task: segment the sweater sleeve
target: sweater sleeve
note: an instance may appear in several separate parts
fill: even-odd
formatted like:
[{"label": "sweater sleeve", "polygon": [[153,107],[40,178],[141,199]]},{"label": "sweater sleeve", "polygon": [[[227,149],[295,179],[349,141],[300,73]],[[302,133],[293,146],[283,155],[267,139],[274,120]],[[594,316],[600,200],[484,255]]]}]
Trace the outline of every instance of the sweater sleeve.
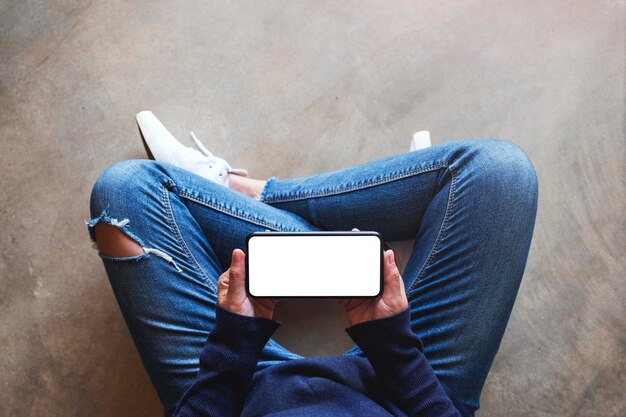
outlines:
[{"label": "sweater sleeve", "polygon": [[200,368],[194,382],[182,396],[173,415],[177,417],[182,416],[238,416],[242,410],[261,351],[271,336],[282,323],[271,319],[246,316],[234,313],[218,305],[216,305],[216,323],[214,329],[209,332],[204,348],[200,356]]},{"label": "sweater sleeve", "polygon": [[413,333],[410,324],[410,312],[408,308],[396,315],[380,319],[375,319],[348,327],[346,331],[351,338],[362,350],[381,380],[392,400],[410,416],[436,417],[451,416],[470,416],[460,404],[451,391],[439,381],[423,353],[423,345],[418,336]]}]

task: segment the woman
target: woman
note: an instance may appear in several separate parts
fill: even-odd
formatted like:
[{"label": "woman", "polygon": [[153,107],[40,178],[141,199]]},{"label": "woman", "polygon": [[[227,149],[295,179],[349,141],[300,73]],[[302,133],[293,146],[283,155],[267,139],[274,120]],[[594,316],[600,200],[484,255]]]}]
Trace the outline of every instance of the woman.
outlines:
[{"label": "woman", "polygon": [[[293,415],[426,416],[471,415],[479,408],[480,393],[507,324],[527,260],[537,208],[537,177],[528,157],[517,145],[501,140],[459,140],[306,177],[283,179],[271,175],[267,180],[249,178],[245,169],[234,169],[196,141],[203,153],[181,145],[149,111],[136,116],[151,160],[131,160],[115,163],[101,174],[92,190],[89,232],[103,262],[117,300],[143,362],[167,415]],[[401,277],[390,249],[385,252],[385,290],[379,298],[367,300],[335,300],[345,306],[350,326],[346,330],[356,345],[339,356],[303,359],[270,338],[280,323],[271,318],[276,301],[250,300],[244,291],[245,255],[241,248],[248,233],[262,231],[377,230],[387,242],[416,238],[412,253]]]}]

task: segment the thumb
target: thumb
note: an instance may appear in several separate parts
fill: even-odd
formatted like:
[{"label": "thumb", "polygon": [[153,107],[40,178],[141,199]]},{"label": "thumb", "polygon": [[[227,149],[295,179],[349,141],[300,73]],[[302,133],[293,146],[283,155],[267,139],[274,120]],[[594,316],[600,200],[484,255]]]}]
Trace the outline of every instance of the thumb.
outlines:
[{"label": "thumb", "polygon": [[390,249],[384,252],[384,283],[385,287],[384,291],[391,290],[395,293],[401,291],[401,287],[403,283],[400,273],[395,261],[395,255],[392,249]]},{"label": "thumb", "polygon": [[229,269],[229,290],[228,288],[229,297],[233,297],[237,298],[246,296],[245,291],[245,253],[240,249],[233,249],[231,260],[231,265]]},{"label": "thumb", "polygon": [[394,251],[390,249],[384,253],[384,283],[385,287],[383,291],[383,297],[388,305],[393,307],[396,313],[407,308],[408,304],[404,283],[396,263]]}]

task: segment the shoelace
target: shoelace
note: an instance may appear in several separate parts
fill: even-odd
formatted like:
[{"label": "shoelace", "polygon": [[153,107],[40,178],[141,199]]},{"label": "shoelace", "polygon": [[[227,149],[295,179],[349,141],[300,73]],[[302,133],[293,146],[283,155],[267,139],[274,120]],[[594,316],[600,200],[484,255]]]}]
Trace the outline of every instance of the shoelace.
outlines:
[{"label": "shoelace", "polygon": [[[216,161],[217,157],[212,154],[202,143],[191,130],[190,134],[196,146],[198,147],[199,151],[207,157],[209,162],[209,168],[212,168],[215,161]],[[240,168],[232,168],[227,162],[227,172],[238,174],[243,176],[247,176],[247,170]]]},{"label": "shoelace", "polygon": [[190,132],[190,134],[194,142],[201,152],[212,160],[214,160],[214,156],[201,142],[196,136],[194,132]]}]

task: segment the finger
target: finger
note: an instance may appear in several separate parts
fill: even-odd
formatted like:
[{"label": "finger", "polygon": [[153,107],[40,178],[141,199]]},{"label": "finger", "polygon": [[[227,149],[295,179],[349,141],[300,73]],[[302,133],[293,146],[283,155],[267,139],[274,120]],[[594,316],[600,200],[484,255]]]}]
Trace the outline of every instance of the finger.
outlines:
[{"label": "finger", "polygon": [[359,231],[359,229],[358,228],[354,228],[350,231]]},{"label": "finger", "polygon": [[231,256],[231,265],[228,272],[228,289],[229,297],[234,297],[238,299],[246,296],[245,291],[245,253],[240,249],[234,249]]},{"label": "finger", "polygon": [[390,249],[385,252],[384,262],[385,260],[385,272],[384,283],[385,287],[383,291],[383,295],[390,300],[394,299],[398,301],[401,308],[406,308],[408,301],[406,295],[404,283],[396,263],[395,260],[395,253]]},{"label": "finger", "polygon": [[390,249],[384,252],[384,283],[385,287],[384,291],[386,292],[388,288],[395,293],[401,293],[401,284],[403,284],[401,276],[396,264],[395,259],[395,255],[392,249]]},{"label": "finger", "polygon": [[228,273],[226,272],[219,277],[218,282],[218,304],[223,305],[228,295],[229,281],[228,277]]}]

